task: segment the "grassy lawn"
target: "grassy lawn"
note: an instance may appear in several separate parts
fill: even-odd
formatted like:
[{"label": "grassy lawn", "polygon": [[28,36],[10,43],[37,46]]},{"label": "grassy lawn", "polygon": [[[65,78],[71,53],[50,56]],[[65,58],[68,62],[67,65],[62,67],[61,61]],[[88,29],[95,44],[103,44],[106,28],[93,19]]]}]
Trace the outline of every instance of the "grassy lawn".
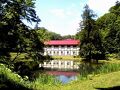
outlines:
[{"label": "grassy lawn", "polygon": [[80,57],[68,56],[52,56],[52,58],[58,60],[58,59],[61,60],[69,60],[80,61],[82,59]]},{"label": "grassy lawn", "polygon": [[25,59],[26,53],[22,53],[19,55],[18,56],[17,55],[17,53],[10,53],[12,61],[16,56],[18,57],[17,58],[16,61],[33,61],[33,60],[29,58],[30,59]]},{"label": "grassy lawn", "polygon": [[[19,54],[17,58],[24,58],[26,54],[25,53],[21,53],[20,56]],[[11,58],[15,58],[17,55],[17,53],[10,53],[11,57]]]},{"label": "grassy lawn", "polygon": [[[80,61],[82,59],[80,57],[74,56],[50,56],[54,59],[57,60],[69,60]],[[27,53],[22,53],[18,56],[16,57],[19,59],[25,58],[26,54]],[[18,53],[11,53],[11,58],[15,58],[17,54]]]},{"label": "grassy lawn", "polygon": [[82,80],[75,81],[71,83],[65,85],[51,86],[49,87],[47,86],[43,88],[37,90],[97,90],[97,88],[108,88],[118,86],[120,86],[120,71],[117,72],[113,72],[108,74],[103,74],[97,75],[92,78],[87,80],[84,80],[80,81]]}]

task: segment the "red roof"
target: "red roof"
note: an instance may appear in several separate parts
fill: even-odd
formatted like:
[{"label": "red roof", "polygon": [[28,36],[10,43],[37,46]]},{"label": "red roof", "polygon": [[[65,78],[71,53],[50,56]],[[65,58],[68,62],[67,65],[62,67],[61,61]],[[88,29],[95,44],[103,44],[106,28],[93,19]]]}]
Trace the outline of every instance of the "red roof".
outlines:
[{"label": "red roof", "polygon": [[48,41],[43,44],[47,45],[79,45],[80,41],[78,40],[71,39],[67,39],[65,40],[54,40]]}]

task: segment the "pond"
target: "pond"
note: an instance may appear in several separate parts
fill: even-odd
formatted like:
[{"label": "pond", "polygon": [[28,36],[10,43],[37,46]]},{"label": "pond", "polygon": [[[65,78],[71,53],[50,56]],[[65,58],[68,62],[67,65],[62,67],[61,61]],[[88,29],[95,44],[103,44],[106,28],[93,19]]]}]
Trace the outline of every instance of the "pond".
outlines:
[{"label": "pond", "polygon": [[69,81],[77,80],[77,75],[79,75],[79,73],[75,71],[46,71],[46,73],[50,75],[54,75],[56,78],[58,80],[64,84],[71,82]]},{"label": "pond", "polygon": [[53,60],[49,62],[44,62],[43,64],[39,64],[39,67],[43,67],[47,70],[45,70],[48,75],[52,75],[56,77],[57,80],[59,80],[64,84],[65,84],[71,81],[76,80],[77,80],[77,75],[79,74],[78,69],[79,67],[77,63],[71,60]]}]

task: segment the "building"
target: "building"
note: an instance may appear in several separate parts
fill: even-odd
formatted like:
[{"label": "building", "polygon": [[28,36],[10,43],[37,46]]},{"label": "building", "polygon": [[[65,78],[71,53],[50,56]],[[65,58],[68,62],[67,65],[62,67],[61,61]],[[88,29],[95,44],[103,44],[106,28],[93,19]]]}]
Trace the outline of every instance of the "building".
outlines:
[{"label": "building", "polygon": [[68,39],[64,40],[54,40],[48,41],[44,43],[45,45],[44,51],[44,55],[49,55],[54,56],[52,55],[59,56],[63,56],[61,55],[65,56],[69,55],[70,56],[74,56],[79,55],[79,47],[80,41],[78,40],[71,39]]}]

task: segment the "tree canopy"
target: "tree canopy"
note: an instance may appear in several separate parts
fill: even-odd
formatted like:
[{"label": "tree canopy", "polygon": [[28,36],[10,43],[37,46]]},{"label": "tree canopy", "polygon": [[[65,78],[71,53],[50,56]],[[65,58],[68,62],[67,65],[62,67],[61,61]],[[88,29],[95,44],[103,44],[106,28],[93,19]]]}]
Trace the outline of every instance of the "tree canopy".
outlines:
[{"label": "tree canopy", "polygon": [[84,10],[82,15],[82,19],[83,19],[81,23],[80,24],[81,29],[80,34],[81,35],[80,38],[81,36],[80,41],[80,56],[84,58],[86,60],[91,61],[92,59],[99,60],[100,58],[104,58],[105,57],[104,54],[105,54],[104,51],[102,44],[101,36],[97,27],[96,22],[94,19],[95,15],[96,16],[93,12],[89,7],[87,4],[84,8]]},{"label": "tree canopy", "polygon": [[5,61],[3,58],[8,58],[9,61],[10,59],[10,53],[13,52],[17,52],[17,56],[11,61],[14,61],[19,54],[23,52],[28,54],[28,56],[32,58],[34,60],[43,60],[43,49],[44,45],[38,38],[38,36],[36,32],[37,31],[31,30],[22,22],[22,20],[26,20],[30,23],[35,22],[37,23],[41,21],[40,20],[36,14],[34,7],[34,0],[1,0],[0,3],[0,54],[1,62],[7,63],[9,62],[5,59]]},{"label": "tree canopy", "polygon": [[111,7],[109,11],[109,13],[104,14],[102,17],[98,18],[96,22],[97,22],[97,26],[98,24],[100,31],[101,29],[101,33],[103,38],[104,45],[106,50],[106,52],[111,53],[118,53],[120,50],[120,42],[119,44],[120,36],[119,38],[120,34],[120,3],[118,0],[115,5],[116,6]]}]

